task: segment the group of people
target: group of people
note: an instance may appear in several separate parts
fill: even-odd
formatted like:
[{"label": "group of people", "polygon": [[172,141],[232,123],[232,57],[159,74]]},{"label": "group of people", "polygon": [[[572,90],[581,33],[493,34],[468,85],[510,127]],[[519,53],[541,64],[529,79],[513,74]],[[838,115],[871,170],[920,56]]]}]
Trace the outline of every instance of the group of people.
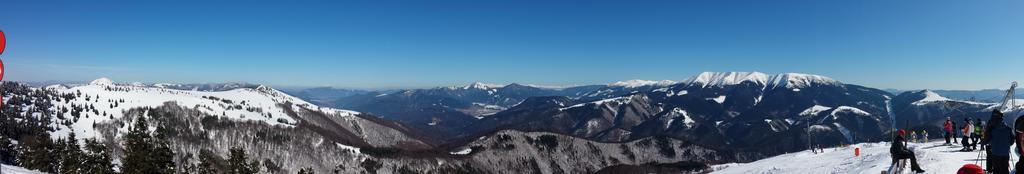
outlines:
[{"label": "group of people", "polygon": [[[972,151],[978,149],[979,142],[982,138],[984,124],[980,118],[973,120],[966,118],[964,120],[961,127],[957,127],[955,122],[953,122],[951,118],[947,117],[946,121],[944,122],[943,127],[945,134],[946,145],[951,145],[951,138],[953,143],[957,142],[957,138],[960,138],[960,140],[962,147],[961,151]],[[984,151],[984,145],[980,148]]]},{"label": "group of people", "polygon": [[[1011,146],[1015,143],[1019,146],[1024,146],[1024,123],[1021,123],[1023,119],[1018,119],[1013,128],[1003,123],[1004,118],[1003,114],[997,110],[993,110],[991,117],[985,124],[980,118],[973,121],[970,119],[965,119],[961,126],[954,132],[955,123],[948,117],[943,126],[945,133],[946,144],[951,144],[951,140],[956,143],[957,134],[961,134],[960,139],[965,151],[971,151],[976,149],[980,146],[981,150],[985,150],[986,158],[985,163],[986,170],[994,174],[1009,174],[1009,163]],[[912,171],[919,173],[925,172],[918,164],[914,152],[907,148],[905,137],[907,132],[901,129],[897,131],[898,135],[894,137],[890,152],[895,160],[907,159],[910,160]],[[1024,160],[1019,160],[1015,165],[1015,168],[1024,169]],[[1024,159],[1024,155],[1021,148],[1018,148],[1018,154]]]},{"label": "group of people", "polygon": [[928,135],[927,131],[923,130],[919,131],[922,133],[918,134],[917,131],[910,131],[910,133],[908,141],[910,142],[917,143],[928,142]]}]

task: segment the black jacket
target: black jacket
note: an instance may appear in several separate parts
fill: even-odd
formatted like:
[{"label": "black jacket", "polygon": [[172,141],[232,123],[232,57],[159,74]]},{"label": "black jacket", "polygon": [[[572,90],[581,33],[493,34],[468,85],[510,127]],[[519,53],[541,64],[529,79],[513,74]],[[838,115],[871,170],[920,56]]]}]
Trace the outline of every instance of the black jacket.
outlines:
[{"label": "black jacket", "polygon": [[899,135],[897,135],[892,142],[892,144],[890,148],[890,153],[895,156],[903,155],[912,153],[906,148],[905,140],[903,136]]}]

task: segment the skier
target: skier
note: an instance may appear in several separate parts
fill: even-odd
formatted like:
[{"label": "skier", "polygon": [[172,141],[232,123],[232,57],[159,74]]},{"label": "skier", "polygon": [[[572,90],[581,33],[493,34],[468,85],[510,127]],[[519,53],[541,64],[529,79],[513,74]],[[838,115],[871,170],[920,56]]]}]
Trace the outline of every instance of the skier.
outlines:
[{"label": "skier", "polygon": [[949,145],[951,144],[950,140],[952,135],[952,132],[953,124],[950,117],[947,117],[947,118],[943,125],[943,128],[945,132],[944,136],[945,140],[945,145]]},{"label": "skier", "polygon": [[958,128],[959,128],[956,123],[955,121],[951,121],[952,126],[953,130],[951,130],[952,132],[952,143],[960,142],[956,140],[959,138],[960,131],[955,130]]},{"label": "skier", "polygon": [[[973,143],[972,144],[972,148],[973,148],[977,149],[979,145],[981,139],[984,126],[980,118],[976,118],[976,120],[974,123],[974,131],[972,134]],[[982,150],[984,150],[984,146],[982,146]]]},{"label": "skier", "polygon": [[987,124],[988,126],[985,131],[985,136],[982,141],[982,144],[988,145],[989,154],[986,160],[990,167],[990,171],[994,174],[1009,174],[1009,163],[1010,147],[1014,142],[1014,138],[1012,128],[1002,123],[1003,119],[1003,114],[997,110],[993,110],[992,117]]},{"label": "skier", "polygon": [[916,132],[914,131],[909,131],[911,132],[910,137],[910,138],[909,142],[918,143],[917,139],[918,137]]},{"label": "skier", "polygon": [[903,136],[907,133],[903,130],[901,128],[898,132],[898,136],[895,136],[890,148],[890,152],[893,158],[893,163],[896,163],[897,160],[904,159],[909,159],[911,163],[911,169],[917,173],[924,173],[925,171],[921,169],[917,162],[914,152],[909,150],[906,146],[905,140]]},{"label": "skier", "polygon": [[963,147],[960,151],[972,151],[973,149],[971,143],[971,139],[970,135],[972,134],[973,130],[973,125],[968,117],[964,119],[964,124],[960,131],[963,136],[961,139],[961,143]]},{"label": "skier", "polygon": [[922,140],[922,142],[926,142],[930,141],[928,139],[928,137],[929,139],[928,134],[926,130],[922,130],[921,136]]}]

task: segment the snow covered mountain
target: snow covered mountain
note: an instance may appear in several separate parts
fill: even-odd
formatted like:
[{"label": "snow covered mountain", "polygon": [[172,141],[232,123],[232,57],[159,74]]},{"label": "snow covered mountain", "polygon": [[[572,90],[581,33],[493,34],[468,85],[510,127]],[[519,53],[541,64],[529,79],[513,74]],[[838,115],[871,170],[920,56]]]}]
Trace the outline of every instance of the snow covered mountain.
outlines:
[{"label": "snow covered mountain", "polygon": [[930,132],[941,132],[941,127],[947,116],[958,123],[962,122],[966,118],[973,120],[979,119],[988,120],[991,116],[992,110],[1001,110],[1004,114],[1006,118],[1005,123],[1011,126],[1013,121],[1024,113],[1024,100],[1015,98],[1017,106],[1010,108],[1017,108],[1010,110],[1000,108],[1001,103],[993,103],[979,102],[951,99],[943,96],[936,92],[929,90],[903,92],[895,97],[892,102],[896,125],[902,128],[907,128],[915,130],[926,130]]},{"label": "snow covered mountain", "polygon": [[549,97],[532,98],[515,107],[482,119],[466,131],[482,134],[494,129],[508,129],[555,132],[598,141],[620,142],[655,136],[665,136],[709,146],[756,152],[767,155],[804,149],[808,141],[807,131],[815,135],[811,143],[824,145],[845,144],[867,141],[879,141],[891,125],[886,104],[892,95],[884,91],[844,83],[822,76],[792,73],[771,75],[755,72],[738,72],[718,73],[706,72],[693,77],[686,81],[665,86],[634,90],[624,95],[595,100]]},{"label": "snow covered mountain", "polygon": [[[35,118],[52,118],[52,134],[54,139],[67,136],[72,131],[81,139],[95,138],[110,146],[116,160],[123,152],[120,141],[135,117],[144,116],[151,118],[150,124],[154,127],[162,126],[174,131],[171,136],[173,151],[194,158],[200,153],[226,154],[229,147],[244,147],[252,153],[278,164],[283,164],[282,170],[295,171],[303,167],[312,167],[324,172],[339,164],[357,165],[361,160],[352,159],[368,159],[367,155],[361,153],[360,149],[390,148],[404,150],[433,149],[433,144],[416,139],[417,134],[396,122],[384,120],[352,111],[320,107],[264,86],[257,86],[253,88],[239,88],[226,91],[203,91],[183,90],[114,83],[111,79],[102,78],[93,81],[89,84],[75,87],[53,86],[45,88],[32,88],[14,83],[4,83],[5,115],[11,111]],[[179,167],[188,164],[187,158],[177,159]]]},{"label": "snow covered mountain", "polygon": [[[230,147],[242,147],[261,159],[283,166],[278,170],[290,173],[308,166],[319,172],[357,173],[378,171],[388,173],[498,173],[512,171],[519,173],[579,173],[637,171],[703,171],[722,168],[707,165],[732,162],[749,162],[776,155],[803,150],[810,144],[829,146],[887,140],[890,127],[907,127],[933,130],[948,114],[957,119],[986,116],[997,104],[954,100],[930,91],[904,92],[897,96],[881,90],[844,83],[824,76],[790,73],[771,75],[755,72],[705,72],[680,82],[631,80],[611,84],[565,88],[549,88],[518,84],[496,85],[477,83],[465,86],[356,94],[337,100],[337,104],[356,111],[322,107],[269,87],[258,85],[219,85],[185,88],[167,84],[117,83],[104,77],[85,85],[52,85],[39,89],[16,83],[3,83],[5,122],[44,117],[52,120],[47,129],[54,140],[74,132],[80,139],[95,138],[112,147],[110,152],[117,160],[125,153],[120,144],[130,125],[140,116],[149,118],[151,127],[166,127],[175,153],[187,157],[214,154],[222,157]],[[176,164],[183,166],[195,163],[187,158],[176,158]],[[0,140],[12,133],[0,128]],[[1010,120],[1021,111],[1010,111]]]},{"label": "snow covered mountain", "polygon": [[597,86],[582,86],[563,88],[549,88],[518,84],[498,85],[477,82],[466,86],[456,87],[443,87],[427,89],[413,89],[390,92],[373,92],[360,95],[355,95],[337,100],[333,107],[355,110],[370,113],[385,119],[396,120],[424,132],[433,138],[441,139],[459,134],[468,125],[480,119],[514,106],[522,102],[529,97],[546,96],[576,96],[593,89]]},{"label": "snow covered mountain", "polygon": [[347,97],[355,95],[359,95],[369,93],[372,91],[353,89],[346,89],[327,87],[316,87],[314,88],[291,88],[279,89],[288,94],[307,101],[314,104],[321,106],[330,106],[338,100]]},{"label": "snow covered mountain", "polygon": [[[96,139],[108,146],[115,163],[126,155],[123,144],[128,127],[139,117],[147,117],[149,125],[168,137],[170,147],[175,154],[174,162],[180,170],[198,164],[197,159],[210,156],[225,156],[230,148],[241,147],[264,164],[273,164],[270,173],[293,173],[300,168],[308,167],[319,173],[500,173],[511,171],[546,173],[588,173],[601,170],[607,167],[686,163],[688,168],[694,170],[706,169],[706,164],[737,160],[734,154],[665,137],[641,139],[629,142],[600,142],[552,133],[510,131],[500,131],[467,141],[440,145],[436,142],[419,139],[426,136],[420,131],[400,123],[357,112],[320,107],[267,87],[241,88],[224,91],[201,91],[170,89],[143,85],[121,84],[108,79],[98,79],[87,85],[34,88],[22,84],[7,82],[3,83],[4,102],[4,122],[30,118],[43,118],[52,119],[50,134],[55,140],[74,132],[79,139]],[[9,132],[4,131],[0,139],[6,140]]]}]

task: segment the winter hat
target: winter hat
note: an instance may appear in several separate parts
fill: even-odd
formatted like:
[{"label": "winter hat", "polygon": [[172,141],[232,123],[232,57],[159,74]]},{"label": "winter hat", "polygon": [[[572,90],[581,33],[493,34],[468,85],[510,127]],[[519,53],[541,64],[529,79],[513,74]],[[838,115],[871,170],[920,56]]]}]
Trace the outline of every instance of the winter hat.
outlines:
[{"label": "winter hat", "polygon": [[974,164],[964,164],[957,172],[957,174],[984,174],[984,173],[983,169],[979,166]]},{"label": "winter hat", "polygon": [[906,130],[900,129],[898,131],[898,135],[903,136],[906,134],[905,131]]}]

